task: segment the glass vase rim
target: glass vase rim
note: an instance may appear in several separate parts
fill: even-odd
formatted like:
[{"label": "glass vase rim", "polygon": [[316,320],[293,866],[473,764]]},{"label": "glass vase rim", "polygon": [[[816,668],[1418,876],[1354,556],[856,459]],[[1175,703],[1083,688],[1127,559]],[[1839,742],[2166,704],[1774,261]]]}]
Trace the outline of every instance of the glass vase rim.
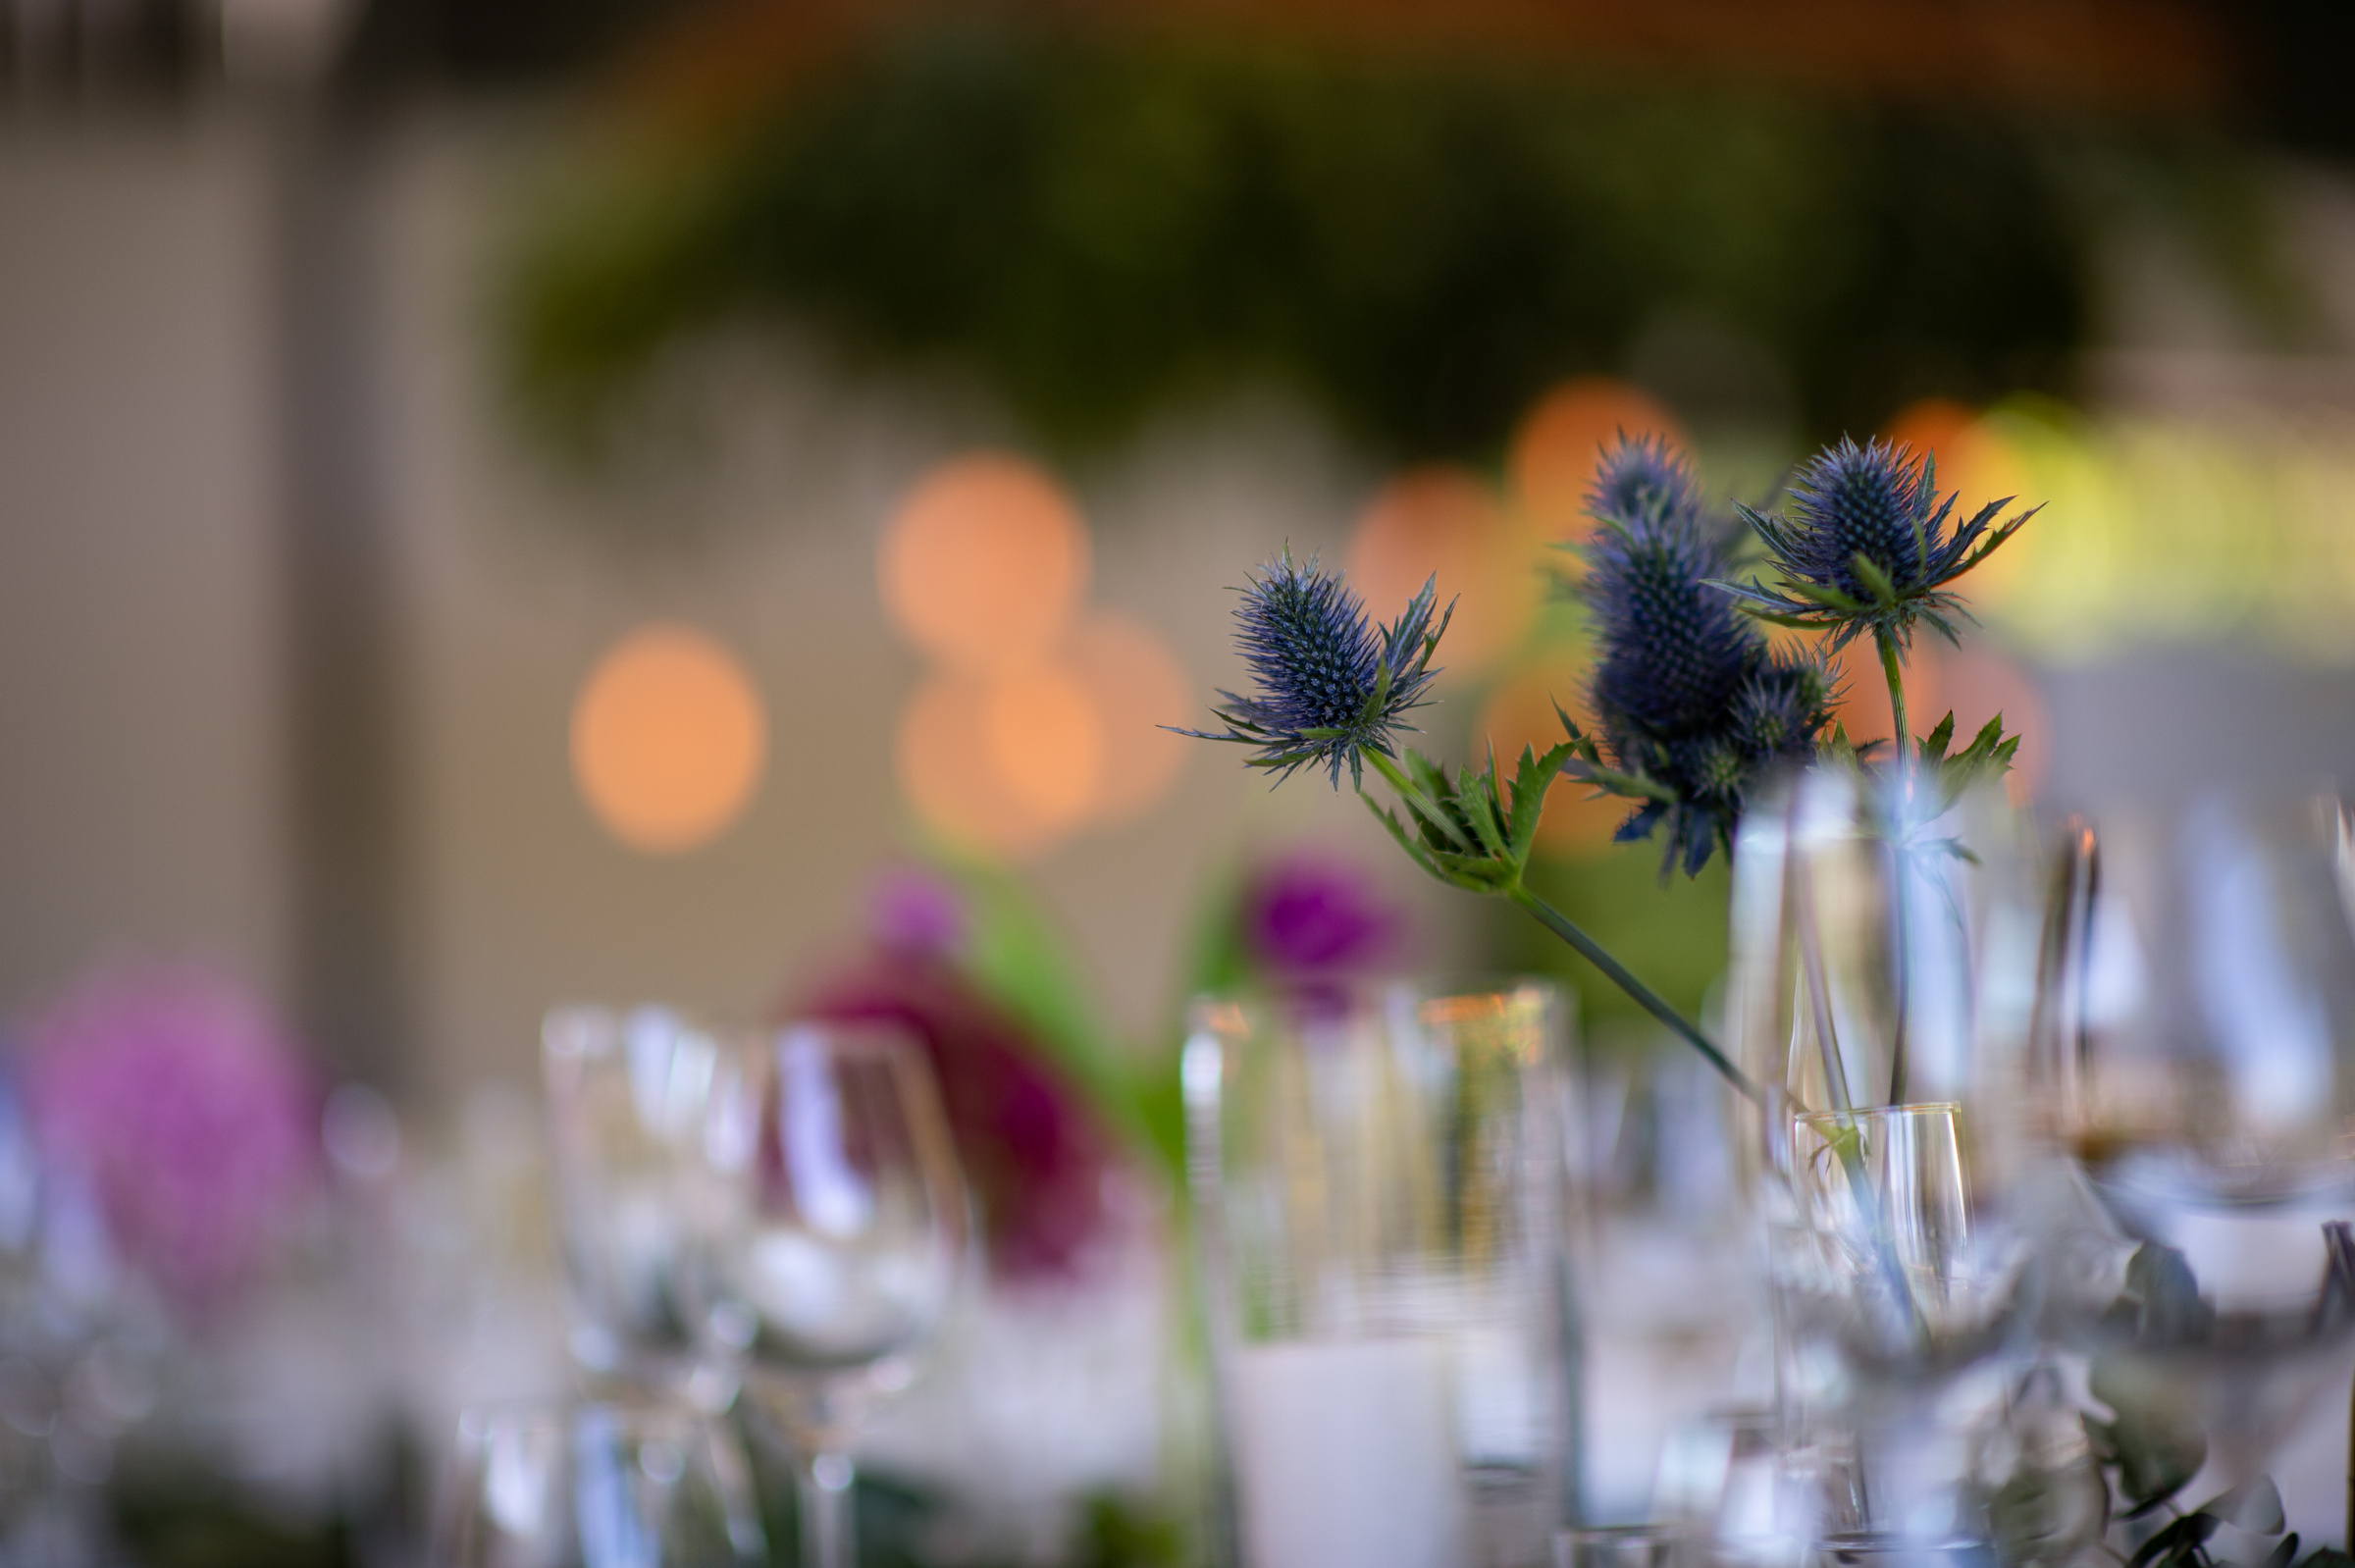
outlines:
[{"label": "glass vase rim", "polygon": [[1815,1127],[1827,1124],[1836,1126],[1843,1122],[1865,1122],[1886,1124],[1901,1118],[1911,1120],[1928,1120],[1934,1117],[1944,1117],[1960,1121],[1963,1114],[1963,1105],[1959,1099],[1905,1102],[1893,1105],[1878,1105],[1855,1109],[1848,1112],[1806,1110],[1795,1107],[1791,1113],[1794,1124]]}]

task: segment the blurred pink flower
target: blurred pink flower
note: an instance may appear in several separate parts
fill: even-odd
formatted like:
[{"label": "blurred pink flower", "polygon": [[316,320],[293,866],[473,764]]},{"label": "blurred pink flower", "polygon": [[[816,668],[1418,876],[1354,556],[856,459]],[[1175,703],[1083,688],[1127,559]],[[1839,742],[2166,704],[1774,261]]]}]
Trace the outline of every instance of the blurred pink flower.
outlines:
[{"label": "blurred pink flower", "polygon": [[78,1170],[93,1184],[116,1245],[181,1304],[200,1310],[220,1302],[250,1279],[305,1195],[317,1172],[317,1093],[298,1050],[257,998],[229,978],[189,966],[142,965],[94,972],[54,1002],[30,1028],[27,1085],[30,1110],[45,1157]]},{"label": "blurred pink flower", "polygon": [[1068,1278],[1078,1272],[1091,1245],[1114,1217],[1109,1191],[1116,1158],[1114,1143],[1082,1096],[1042,1057],[1042,1048],[950,965],[916,951],[887,949],[820,983],[798,1012],[811,1018],[899,1023],[924,1043],[935,1071],[960,1161],[979,1206],[993,1273],[1009,1281]]},{"label": "blurred pink flower", "polygon": [[1404,922],[1398,909],[1383,899],[1374,879],[1354,863],[1294,851],[1256,868],[1246,885],[1242,905],[1245,945],[1252,959],[1270,974],[1282,977],[1322,976],[1376,967],[1393,952]]},{"label": "blurred pink flower", "polygon": [[868,925],[873,940],[888,951],[918,957],[945,958],[954,956],[966,940],[967,913],[961,892],[943,877],[918,867],[901,866],[886,870],[875,879],[869,893]]}]

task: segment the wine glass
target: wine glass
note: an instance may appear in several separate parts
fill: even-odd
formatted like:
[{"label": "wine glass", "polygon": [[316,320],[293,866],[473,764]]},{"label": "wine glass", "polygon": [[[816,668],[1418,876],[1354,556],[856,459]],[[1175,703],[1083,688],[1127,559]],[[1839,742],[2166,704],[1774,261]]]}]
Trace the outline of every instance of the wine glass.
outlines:
[{"label": "wine glass", "polygon": [[765,1561],[765,1544],[750,1502],[751,1485],[738,1450],[711,1419],[676,1403],[601,1401],[575,1405],[525,1404],[468,1411],[462,1418],[435,1530],[435,1568],[738,1568]]},{"label": "wine glass", "polygon": [[2143,1490],[2182,1487],[2208,1455],[2228,1485],[2249,1480],[2337,1373],[2355,1333],[2355,820],[2337,799],[2274,800],[2249,791],[2127,805],[2066,824],[2052,883],[2030,1068],[2043,1131],[2084,1169],[2112,1239],[2114,1308],[2078,1324],[2096,1352],[2092,1389],[2140,1435],[2138,1445],[2171,1460],[2134,1478]]},{"label": "wine glass", "polygon": [[624,1011],[579,1006],[554,1009],[543,1020],[542,1064],[560,1205],[559,1225],[575,1325],[570,1348],[589,1371],[653,1388],[682,1390],[706,1409],[722,1409],[734,1393],[734,1374],[702,1340],[682,1288],[691,1258],[685,1189],[720,1054],[716,1039],[672,1009],[650,1005]]},{"label": "wine glass", "polygon": [[850,1442],[867,1409],[908,1385],[951,1304],[967,1249],[968,1200],[926,1057],[914,1038],[890,1026],[799,1021],[757,1032],[723,1052],[702,1139],[705,1323],[714,1340],[747,1361],[751,1392],[780,1424],[798,1450],[803,1561],[808,1568],[848,1568],[853,1561]]}]

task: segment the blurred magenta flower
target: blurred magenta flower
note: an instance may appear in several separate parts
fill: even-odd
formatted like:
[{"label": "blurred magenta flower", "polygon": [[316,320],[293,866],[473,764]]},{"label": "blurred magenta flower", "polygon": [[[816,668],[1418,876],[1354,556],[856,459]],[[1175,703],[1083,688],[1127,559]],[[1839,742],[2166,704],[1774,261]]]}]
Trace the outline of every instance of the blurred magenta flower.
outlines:
[{"label": "blurred magenta flower", "polygon": [[28,1029],[27,1099],[44,1157],[79,1172],[93,1185],[115,1244],[178,1303],[201,1311],[232,1295],[254,1275],[305,1197],[317,1174],[317,1092],[298,1049],[255,995],[227,977],[190,966],[141,965],[93,972],[51,1005]]},{"label": "blurred magenta flower", "polygon": [[869,894],[868,924],[873,941],[888,951],[936,958],[951,958],[964,944],[968,924],[965,901],[956,887],[938,875],[918,867],[901,866],[885,870],[876,877]]},{"label": "blurred magenta flower", "polygon": [[934,1067],[961,1162],[978,1202],[993,1274],[1010,1281],[1073,1278],[1115,1216],[1115,1146],[1097,1115],[1025,1031],[938,955],[885,946],[874,956],[820,984],[797,1013],[825,1019],[893,1021],[924,1042]]},{"label": "blurred magenta flower", "polygon": [[1353,862],[1293,851],[1257,867],[1246,883],[1241,910],[1246,947],[1253,961],[1270,974],[1282,977],[1316,976],[1377,967],[1393,952],[1404,923],[1399,910],[1382,898],[1373,878]]}]

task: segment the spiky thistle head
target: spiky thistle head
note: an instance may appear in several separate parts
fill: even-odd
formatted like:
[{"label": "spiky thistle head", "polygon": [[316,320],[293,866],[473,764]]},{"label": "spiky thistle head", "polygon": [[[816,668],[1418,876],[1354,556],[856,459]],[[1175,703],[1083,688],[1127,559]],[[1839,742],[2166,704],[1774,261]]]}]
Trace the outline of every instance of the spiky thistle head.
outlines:
[{"label": "spiky thistle head", "polygon": [[1787,512],[1779,516],[1737,507],[1764,545],[1783,580],[1778,590],[1757,583],[1721,585],[1752,612],[1783,624],[1829,632],[1834,651],[1863,633],[1888,638],[1902,648],[1909,643],[1915,621],[1926,622],[1953,642],[1958,636],[1949,616],[1968,613],[1948,585],[1986,557],[2033,515],[2034,510],[1998,522],[2012,497],[1992,501],[1964,522],[1952,521],[1958,495],[1938,496],[1934,456],[1877,440],[1862,447],[1847,438],[1803,465],[1791,489]]},{"label": "spiky thistle head", "polygon": [[1840,694],[1833,672],[1819,657],[1807,653],[1773,653],[1749,679],[1735,701],[1729,729],[1735,745],[1746,758],[1757,763],[1809,757]]},{"label": "spiky thistle head", "polygon": [[1642,731],[1671,739],[1711,723],[1728,703],[1764,645],[1762,634],[1710,580],[1731,568],[1721,536],[1708,528],[1696,507],[1646,505],[1619,513],[1596,513],[1601,525],[1588,543],[1585,596],[1596,622],[1600,653],[1593,690],[1596,711]]},{"label": "spiky thistle head", "polygon": [[1675,518],[1700,524],[1705,512],[1701,488],[1688,460],[1657,434],[1631,439],[1622,430],[1616,444],[1604,450],[1587,497],[1588,514],[1604,522],[1656,523]]},{"label": "spiky thistle head", "polygon": [[1644,802],[1616,835],[1627,842],[1666,830],[1666,862],[1697,873],[1717,847],[1730,844],[1749,787],[1763,767],[1810,749],[1828,717],[1829,684],[1818,664],[1773,656],[1759,628],[1715,582],[1732,568],[1732,539],[1708,513],[1685,459],[1657,441],[1622,439],[1601,460],[1589,502],[1599,526],[1586,547],[1585,594],[1600,645],[1590,696],[1599,723],[1593,754],[1570,765],[1570,774]]},{"label": "spiky thistle head", "polygon": [[1392,734],[1413,728],[1402,715],[1428,702],[1428,687],[1439,672],[1429,662],[1452,613],[1452,603],[1435,628],[1436,578],[1429,580],[1392,624],[1383,628],[1370,621],[1361,600],[1347,590],[1341,574],[1322,571],[1316,557],[1296,563],[1287,549],[1240,589],[1236,641],[1256,683],[1253,696],[1222,691],[1211,711],[1229,726],[1225,732],[1178,730],[1191,737],[1239,743],[1256,749],[1248,765],[1276,770],[1280,781],[1306,764],[1325,765],[1336,790],[1344,765],[1357,785],[1366,752],[1394,757]]}]

